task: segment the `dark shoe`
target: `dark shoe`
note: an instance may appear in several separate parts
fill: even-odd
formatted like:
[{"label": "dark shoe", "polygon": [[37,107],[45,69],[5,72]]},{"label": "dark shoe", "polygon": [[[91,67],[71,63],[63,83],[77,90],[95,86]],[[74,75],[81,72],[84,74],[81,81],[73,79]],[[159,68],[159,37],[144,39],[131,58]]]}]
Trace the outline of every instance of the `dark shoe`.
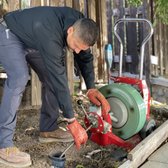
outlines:
[{"label": "dark shoe", "polygon": [[27,167],[31,165],[31,160],[30,155],[24,152],[21,152],[18,148],[14,147],[10,147],[6,148],[0,149],[0,163],[10,166],[20,168]]},{"label": "dark shoe", "polygon": [[40,141],[42,143],[57,142],[71,142],[75,140],[73,138],[69,131],[66,131],[59,128],[59,129],[56,130],[51,132],[40,132],[39,142]]}]

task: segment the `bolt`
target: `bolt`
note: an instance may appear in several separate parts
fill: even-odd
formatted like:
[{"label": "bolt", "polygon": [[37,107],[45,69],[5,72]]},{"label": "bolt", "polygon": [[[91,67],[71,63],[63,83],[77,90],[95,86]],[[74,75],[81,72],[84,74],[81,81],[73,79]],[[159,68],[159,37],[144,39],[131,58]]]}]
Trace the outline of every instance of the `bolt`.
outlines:
[{"label": "bolt", "polygon": [[111,94],[112,93],[111,89],[107,89],[106,91],[107,95]]}]

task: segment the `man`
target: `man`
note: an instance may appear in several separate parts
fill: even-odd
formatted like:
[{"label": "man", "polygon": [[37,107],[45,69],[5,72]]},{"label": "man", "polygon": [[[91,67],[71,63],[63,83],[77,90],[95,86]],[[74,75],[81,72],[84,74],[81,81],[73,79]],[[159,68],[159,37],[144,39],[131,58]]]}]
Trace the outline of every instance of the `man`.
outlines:
[{"label": "man", "polygon": [[[71,8],[65,7],[36,7],[31,9],[20,10],[9,13],[4,16],[4,20],[0,26],[0,61],[6,71],[8,77],[5,84],[0,110],[0,162],[13,166],[22,167],[29,166],[31,162],[29,154],[19,151],[19,149],[15,147],[12,140],[16,123],[16,112],[20,103],[21,97],[29,78],[27,62],[28,62],[38,75],[40,80],[42,83],[42,103],[40,121],[40,142],[69,142],[73,140],[72,135],[78,150],[80,145],[86,143],[88,138],[86,132],[77,121],[74,116],[66,75],[66,69],[64,61],[65,57],[65,47],[67,47],[74,53],[74,57],[80,69],[81,73],[84,78],[87,88],[87,95],[92,102],[97,105],[102,107],[102,116],[106,115],[110,109],[109,105],[104,97],[99,92],[94,85],[93,57],[88,48],[96,42],[98,34],[98,29],[94,21],[90,19],[85,19],[81,13]],[[57,124],[57,120],[59,115],[59,109],[63,110],[63,115],[68,124],[68,131],[64,131],[59,128]],[[33,49],[37,51],[36,53],[26,55],[25,49]]]}]

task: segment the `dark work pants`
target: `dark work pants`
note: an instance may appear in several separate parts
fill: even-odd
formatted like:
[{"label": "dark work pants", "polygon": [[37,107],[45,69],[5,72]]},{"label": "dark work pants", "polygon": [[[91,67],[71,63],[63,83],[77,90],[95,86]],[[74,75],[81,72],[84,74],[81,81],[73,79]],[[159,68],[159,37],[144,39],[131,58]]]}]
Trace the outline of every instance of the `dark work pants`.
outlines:
[{"label": "dark work pants", "polygon": [[35,72],[36,72],[42,85],[42,103],[40,121],[40,131],[43,132],[48,131],[52,131],[58,128],[57,124],[57,120],[59,116],[59,106],[55,95],[54,94],[51,83],[50,82],[45,66],[39,52],[34,52],[26,55],[26,59],[27,61]]}]

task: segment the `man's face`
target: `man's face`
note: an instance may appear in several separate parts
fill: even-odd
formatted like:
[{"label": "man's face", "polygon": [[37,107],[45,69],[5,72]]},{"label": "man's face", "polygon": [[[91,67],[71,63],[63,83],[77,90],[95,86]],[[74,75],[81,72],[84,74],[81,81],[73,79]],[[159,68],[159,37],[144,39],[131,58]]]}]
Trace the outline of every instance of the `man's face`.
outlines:
[{"label": "man's face", "polygon": [[67,31],[67,43],[69,50],[78,54],[81,50],[85,50],[89,49],[89,46],[85,44],[74,34],[74,30],[73,27],[70,27]]}]

